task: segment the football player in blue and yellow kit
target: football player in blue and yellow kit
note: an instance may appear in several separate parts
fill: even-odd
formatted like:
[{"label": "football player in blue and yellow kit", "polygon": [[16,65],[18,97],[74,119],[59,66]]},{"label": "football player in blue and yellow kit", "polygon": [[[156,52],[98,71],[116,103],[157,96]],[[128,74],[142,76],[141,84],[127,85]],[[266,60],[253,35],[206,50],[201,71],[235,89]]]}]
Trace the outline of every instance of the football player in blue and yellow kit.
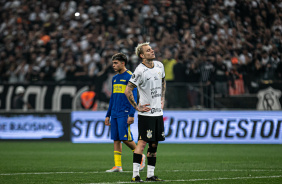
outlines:
[{"label": "football player in blue and yellow kit", "polygon": [[[132,134],[130,130],[130,124],[134,123],[134,116],[135,110],[129,102],[127,98],[124,93],[128,82],[132,75],[130,71],[126,69],[127,59],[126,55],[122,53],[118,53],[112,56],[112,67],[117,73],[112,80],[112,92],[109,107],[106,116],[105,121],[105,125],[111,125],[111,139],[114,140],[114,158],[115,166],[111,169],[105,172],[122,172],[122,165],[121,161],[122,147],[121,141],[124,143],[134,152],[136,145],[133,139]],[[145,168],[145,156],[143,153],[142,157],[142,161],[140,170]],[[133,93],[135,99],[137,102],[137,88]]]}]

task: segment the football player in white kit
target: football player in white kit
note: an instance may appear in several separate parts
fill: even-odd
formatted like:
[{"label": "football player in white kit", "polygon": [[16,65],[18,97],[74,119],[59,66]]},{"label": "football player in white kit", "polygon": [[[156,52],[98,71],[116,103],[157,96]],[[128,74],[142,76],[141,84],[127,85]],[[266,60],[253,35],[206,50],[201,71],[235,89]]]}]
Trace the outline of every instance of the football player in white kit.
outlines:
[{"label": "football player in white kit", "polygon": [[[147,152],[147,176],[146,181],[164,181],[158,178],[154,173],[156,162],[156,154],[159,141],[165,141],[163,114],[163,110],[165,99],[165,93],[166,87],[164,67],[162,63],[155,60],[155,55],[154,51],[151,47],[147,41],[146,43],[142,43],[137,46],[135,51],[137,56],[142,59],[142,63],[137,66],[133,74],[126,87],[125,94],[131,104],[138,112],[138,143],[136,148],[134,152],[133,161],[133,173],[132,182],[144,182],[140,177],[139,170],[143,152],[145,147],[147,143],[149,144]],[[132,92],[135,87],[137,87],[139,94],[139,105],[137,105]]]}]

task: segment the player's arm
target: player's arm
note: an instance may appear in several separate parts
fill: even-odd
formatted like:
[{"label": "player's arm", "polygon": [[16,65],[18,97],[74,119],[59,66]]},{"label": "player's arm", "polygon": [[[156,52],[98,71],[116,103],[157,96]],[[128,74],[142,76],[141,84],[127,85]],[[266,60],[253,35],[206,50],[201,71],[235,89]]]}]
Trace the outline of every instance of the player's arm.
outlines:
[{"label": "player's arm", "polygon": [[[109,126],[110,125],[110,121],[108,120],[110,120],[111,112],[113,104],[113,90],[112,88],[112,93],[110,99],[109,105],[106,116],[105,121],[105,125]],[[113,82],[112,83],[113,85]]]},{"label": "player's arm", "polygon": [[164,108],[165,98],[166,85],[166,81],[165,78],[162,78],[162,91],[161,100],[162,110]]},{"label": "player's arm", "polygon": [[132,117],[128,116],[127,123],[128,125],[129,123],[129,125],[134,123],[134,117]]},{"label": "player's arm", "polygon": [[[129,117],[134,117],[134,114],[136,110],[135,109],[133,106],[131,106],[129,112]],[[137,102],[137,88],[134,88],[132,91],[133,97],[135,102]]]},{"label": "player's arm", "polygon": [[133,91],[135,87],[136,89],[136,86],[132,83],[129,81],[127,85],[125,90],[125,94],[127,97],[130,103],[134,108],[135,109],[138,111],[142,112],[146,112],[151,110],[152,109],[146,106],[150,105],[151,104],[140,105],[138,106],[134,98]]},{"label": "player's arm", "polygon": [[[127,122],[129,124],[133,124],[134,122],[134,114],[136,110],[135,109],[133,106],[131,106],[129,112],[129,114]],[[137,100],[137,88],[134,88],[132,92],[134,97],[135,103]]]},{"label": "player's arm", "polygon": [[133,108],[137,110],[138,108],[137,104],[134,98],[133,91],[135,87],[136,89],[136,87],[133,83],[129,82],[128,83],[125,90],[125,94],[128,99],[130,103],[133,107]]},{"label": "player's arm", "polygon": [[109,120],[110,120],[112,105],[113,101],[112,97],[113,99],[113,95],[111,95],[109,106],[106,116],[105,121],[105,125],[109,126],[110,125],[111,125]]}]

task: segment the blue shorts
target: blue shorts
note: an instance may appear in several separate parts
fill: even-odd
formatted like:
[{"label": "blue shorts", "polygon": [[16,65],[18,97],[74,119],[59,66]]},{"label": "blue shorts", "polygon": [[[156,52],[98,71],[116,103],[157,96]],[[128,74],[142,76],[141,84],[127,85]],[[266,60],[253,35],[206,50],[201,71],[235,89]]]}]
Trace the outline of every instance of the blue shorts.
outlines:
[{"label": "blue shorts", "polygon": [[133,136],[130,129],[130,125],[127,124],[127,120],[128,118],[126,115],[125,117],[113,118],[111,118],[111,139],[114,140],[119,140],[123,141],[124,140],[133,141]]}]

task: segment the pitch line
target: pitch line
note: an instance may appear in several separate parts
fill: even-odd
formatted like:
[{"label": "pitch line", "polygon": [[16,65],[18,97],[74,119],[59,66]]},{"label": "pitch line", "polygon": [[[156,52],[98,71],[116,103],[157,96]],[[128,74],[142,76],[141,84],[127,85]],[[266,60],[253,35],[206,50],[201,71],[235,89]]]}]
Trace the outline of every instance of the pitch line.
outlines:
[{"label": "pitch line", "polygon": [[[105,173],[105,171],[101,171],[85,172],[79,172],[72,171],[68,172],[43,172],[25,173],[0,173],[0,176],[5,176],[22,175],[43,175],[60,174],[88,174],[86,173],[93,174],[98,174]],[[271,171],[281,172],[282,170],[268,170],[264,169],[260,170],[256,169],[246,170],[238,170],[234,169],[232,170],[162,170],[162,172],[273,172]],[[132,171],[124,171],[122,172],[128,173],[132,173]]]},{"label": "pitch line", "polygon": [[[228,180],[237,180],[254,179],[262,179],[277,178],[281,178],[282,176],[282,175],[277,175],[279,176],[265,176],[249,177],[242,177],[226,178],[217,178],[203,179],[199,178],[201,179],[196,179],[180,180],[164,180],[167,182],[189,182],[206,181],[211,181]],[[103,183],[86,183],[89,184],[106,184],[117,183],[121,184],[126,183],[133,183],[131,182],[105,182]]]},{"label": "pitch line", "polygon": [[[83,174],[88,173],[93,174],[104,173],[102,172],[94,171],[96,172],[44,172],[28,173],[1,173],[0,176],[11,175],[43,175],[58,174]],[[124,172],[126,172],[125,170]]]}]

